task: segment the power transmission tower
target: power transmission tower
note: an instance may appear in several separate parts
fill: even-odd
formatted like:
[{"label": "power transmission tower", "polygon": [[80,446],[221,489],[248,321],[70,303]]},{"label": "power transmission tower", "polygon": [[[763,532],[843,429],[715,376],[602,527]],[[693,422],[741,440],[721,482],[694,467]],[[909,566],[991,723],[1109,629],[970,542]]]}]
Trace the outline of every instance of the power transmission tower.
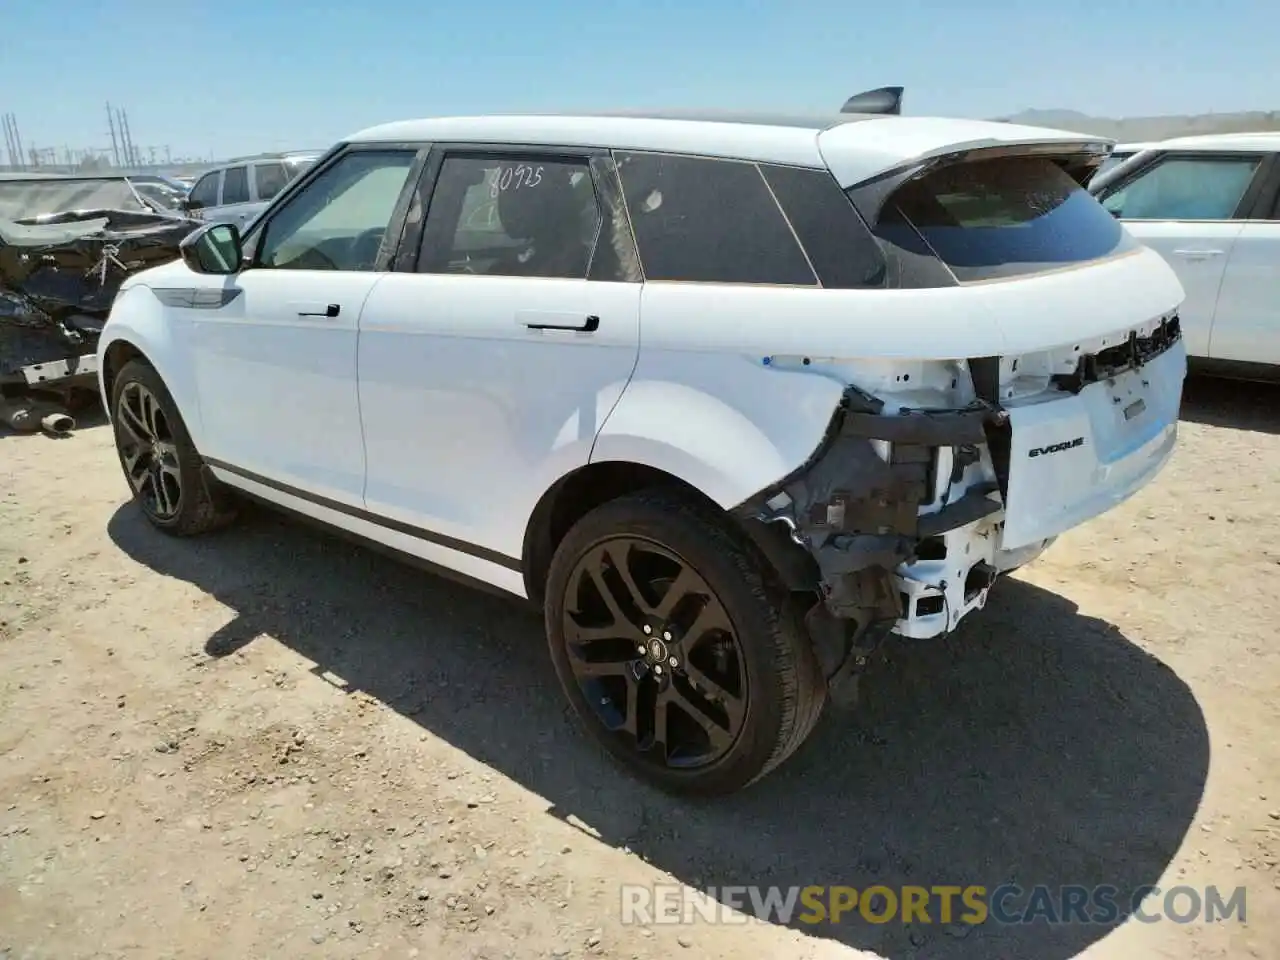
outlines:
[{"label": "power transmission tower", "polygon": [[138,154],[137,149],[132,139],[126,112],[122,110],[119,113],[119,120],[120,126],[124,133],[124,137],[126,144],[126,153],[127,161],[130,166],[136,166],[140,164],[140,158]]},{"label": "power transmission tower", "polygon": [[114,112],[109,102],[106,105],[108,117],[114,166],[118,167],[121,165],[120,160],[120,153],[115,122]]},{"label": "power transmission tower", "polygon": [[9,152],[11,164],[19,169],[24,169],[27,165],[24,151],[15,115],[7,112],[3,117],[3,125],[5,129],[6,143]]}]

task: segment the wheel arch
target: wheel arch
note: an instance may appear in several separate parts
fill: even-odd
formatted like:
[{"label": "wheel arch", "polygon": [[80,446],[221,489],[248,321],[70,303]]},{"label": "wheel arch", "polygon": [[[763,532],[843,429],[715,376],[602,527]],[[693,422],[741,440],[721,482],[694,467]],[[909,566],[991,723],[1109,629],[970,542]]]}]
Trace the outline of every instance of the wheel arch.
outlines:
[{"label": "wheel arch", "polygon": [[662,488],[674,491],[715,511],[735,531],[746,536],[783,582],[792,590],[805,591],[817,588],[818,572],[812,557],[807,550],[790,540],[780,526],[738,519],[691,480],[646,463],[624,460],[605,460],[591,462],[563,476],[544,492],[531,513],[523,541],[522,567],[527,595],[538,607],[544,603],[546,578],[556,548],[575,523],[593,509],[609,501],[647,489]]},{"label": "wheel arch", "polygon": [[184,356],[181,340],[174,337],[172,318],[150,288],[141,283],[126,287],[117,297],[98,345],[99,381],[103,401],[109,417],[112,391],[117,376],[126,363],[134,359],[143,360],[156,371],[167,387],[192,438],[199,447],[203,431],[190,357]]},{"label": "wheel arch", "polygon": [[136,359],[140,360],[155,368],[155,363],[145,351],[129,339],[117,338],[106,345],[102,352],[100,367],[101,384],[104,404],[110,417],[110,401],[115,381],[121,369],[129,362]]}]

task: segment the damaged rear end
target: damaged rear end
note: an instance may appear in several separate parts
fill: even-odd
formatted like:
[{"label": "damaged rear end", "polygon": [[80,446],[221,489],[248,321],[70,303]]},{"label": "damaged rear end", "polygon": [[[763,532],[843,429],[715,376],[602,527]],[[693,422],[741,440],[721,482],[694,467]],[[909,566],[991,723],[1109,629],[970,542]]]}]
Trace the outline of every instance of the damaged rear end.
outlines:
[{"label": "damaged rear end", "polygon": [[[865,177],[846,192],[886,255],[889,289],[870,293],[902,327],[901,359],[802,361],[843,379],[847,388],[823,440],[805,465],[741,505],[738,515],[781,526],[815,561],[824,603],[815,612],[860,634],[873,624],[916,639],[942,636],[984,603],[996,577],[1037,557],[1059,535],[1124,501],[1156,475],[1172,453],[1186,362],[1177,313],[1183,291],[1166,263],[1134,241],[1081,187],[1106,154],[1106,144],[1060,138],[979,144],[933,151]],[[934,357],[920,337],[951,322],[972,332],[963,355]],[[834,174],[841,178],[840,144],[822,144]]]}]

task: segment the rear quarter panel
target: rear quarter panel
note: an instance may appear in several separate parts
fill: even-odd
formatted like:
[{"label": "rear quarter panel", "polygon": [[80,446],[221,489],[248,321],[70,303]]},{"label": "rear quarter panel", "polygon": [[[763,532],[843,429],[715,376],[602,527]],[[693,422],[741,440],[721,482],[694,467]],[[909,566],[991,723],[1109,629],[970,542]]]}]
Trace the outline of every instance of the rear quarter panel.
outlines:
[{"label": "rear quarter panel", "polygon": [[[804,465],[820,443],[848,383],[905,406],[955,406],[973,399],[965,358],[1032,353],[1106,337],[1162,316],[1182,302],[1182,289],[1171,269],[1156,253],[1143,249],[1113,260],[1027,277],[947,288],[919,290],[848,290],[646,282],[641,299],[641,350],[634,377],[597,438],[591,461],[624,460],[655,466],[690,483],[728,510]],[[946,372],[951,390],[939,389],[938,371]],[[950,367],[926,363],[955,360]]]}]

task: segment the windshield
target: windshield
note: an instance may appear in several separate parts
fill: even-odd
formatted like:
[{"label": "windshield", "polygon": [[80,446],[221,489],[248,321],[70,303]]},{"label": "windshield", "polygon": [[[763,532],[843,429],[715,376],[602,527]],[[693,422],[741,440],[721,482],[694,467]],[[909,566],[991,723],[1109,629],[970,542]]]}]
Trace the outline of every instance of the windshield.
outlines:
[{"label": "windshield", "polygon": [[40,215],[73,211],[104,209],[151,212],[139,199],[128,181],[124,177],[102,178],[52,178],[28,177],[15,179],[0,179],[0,219],[19,220]]}]

